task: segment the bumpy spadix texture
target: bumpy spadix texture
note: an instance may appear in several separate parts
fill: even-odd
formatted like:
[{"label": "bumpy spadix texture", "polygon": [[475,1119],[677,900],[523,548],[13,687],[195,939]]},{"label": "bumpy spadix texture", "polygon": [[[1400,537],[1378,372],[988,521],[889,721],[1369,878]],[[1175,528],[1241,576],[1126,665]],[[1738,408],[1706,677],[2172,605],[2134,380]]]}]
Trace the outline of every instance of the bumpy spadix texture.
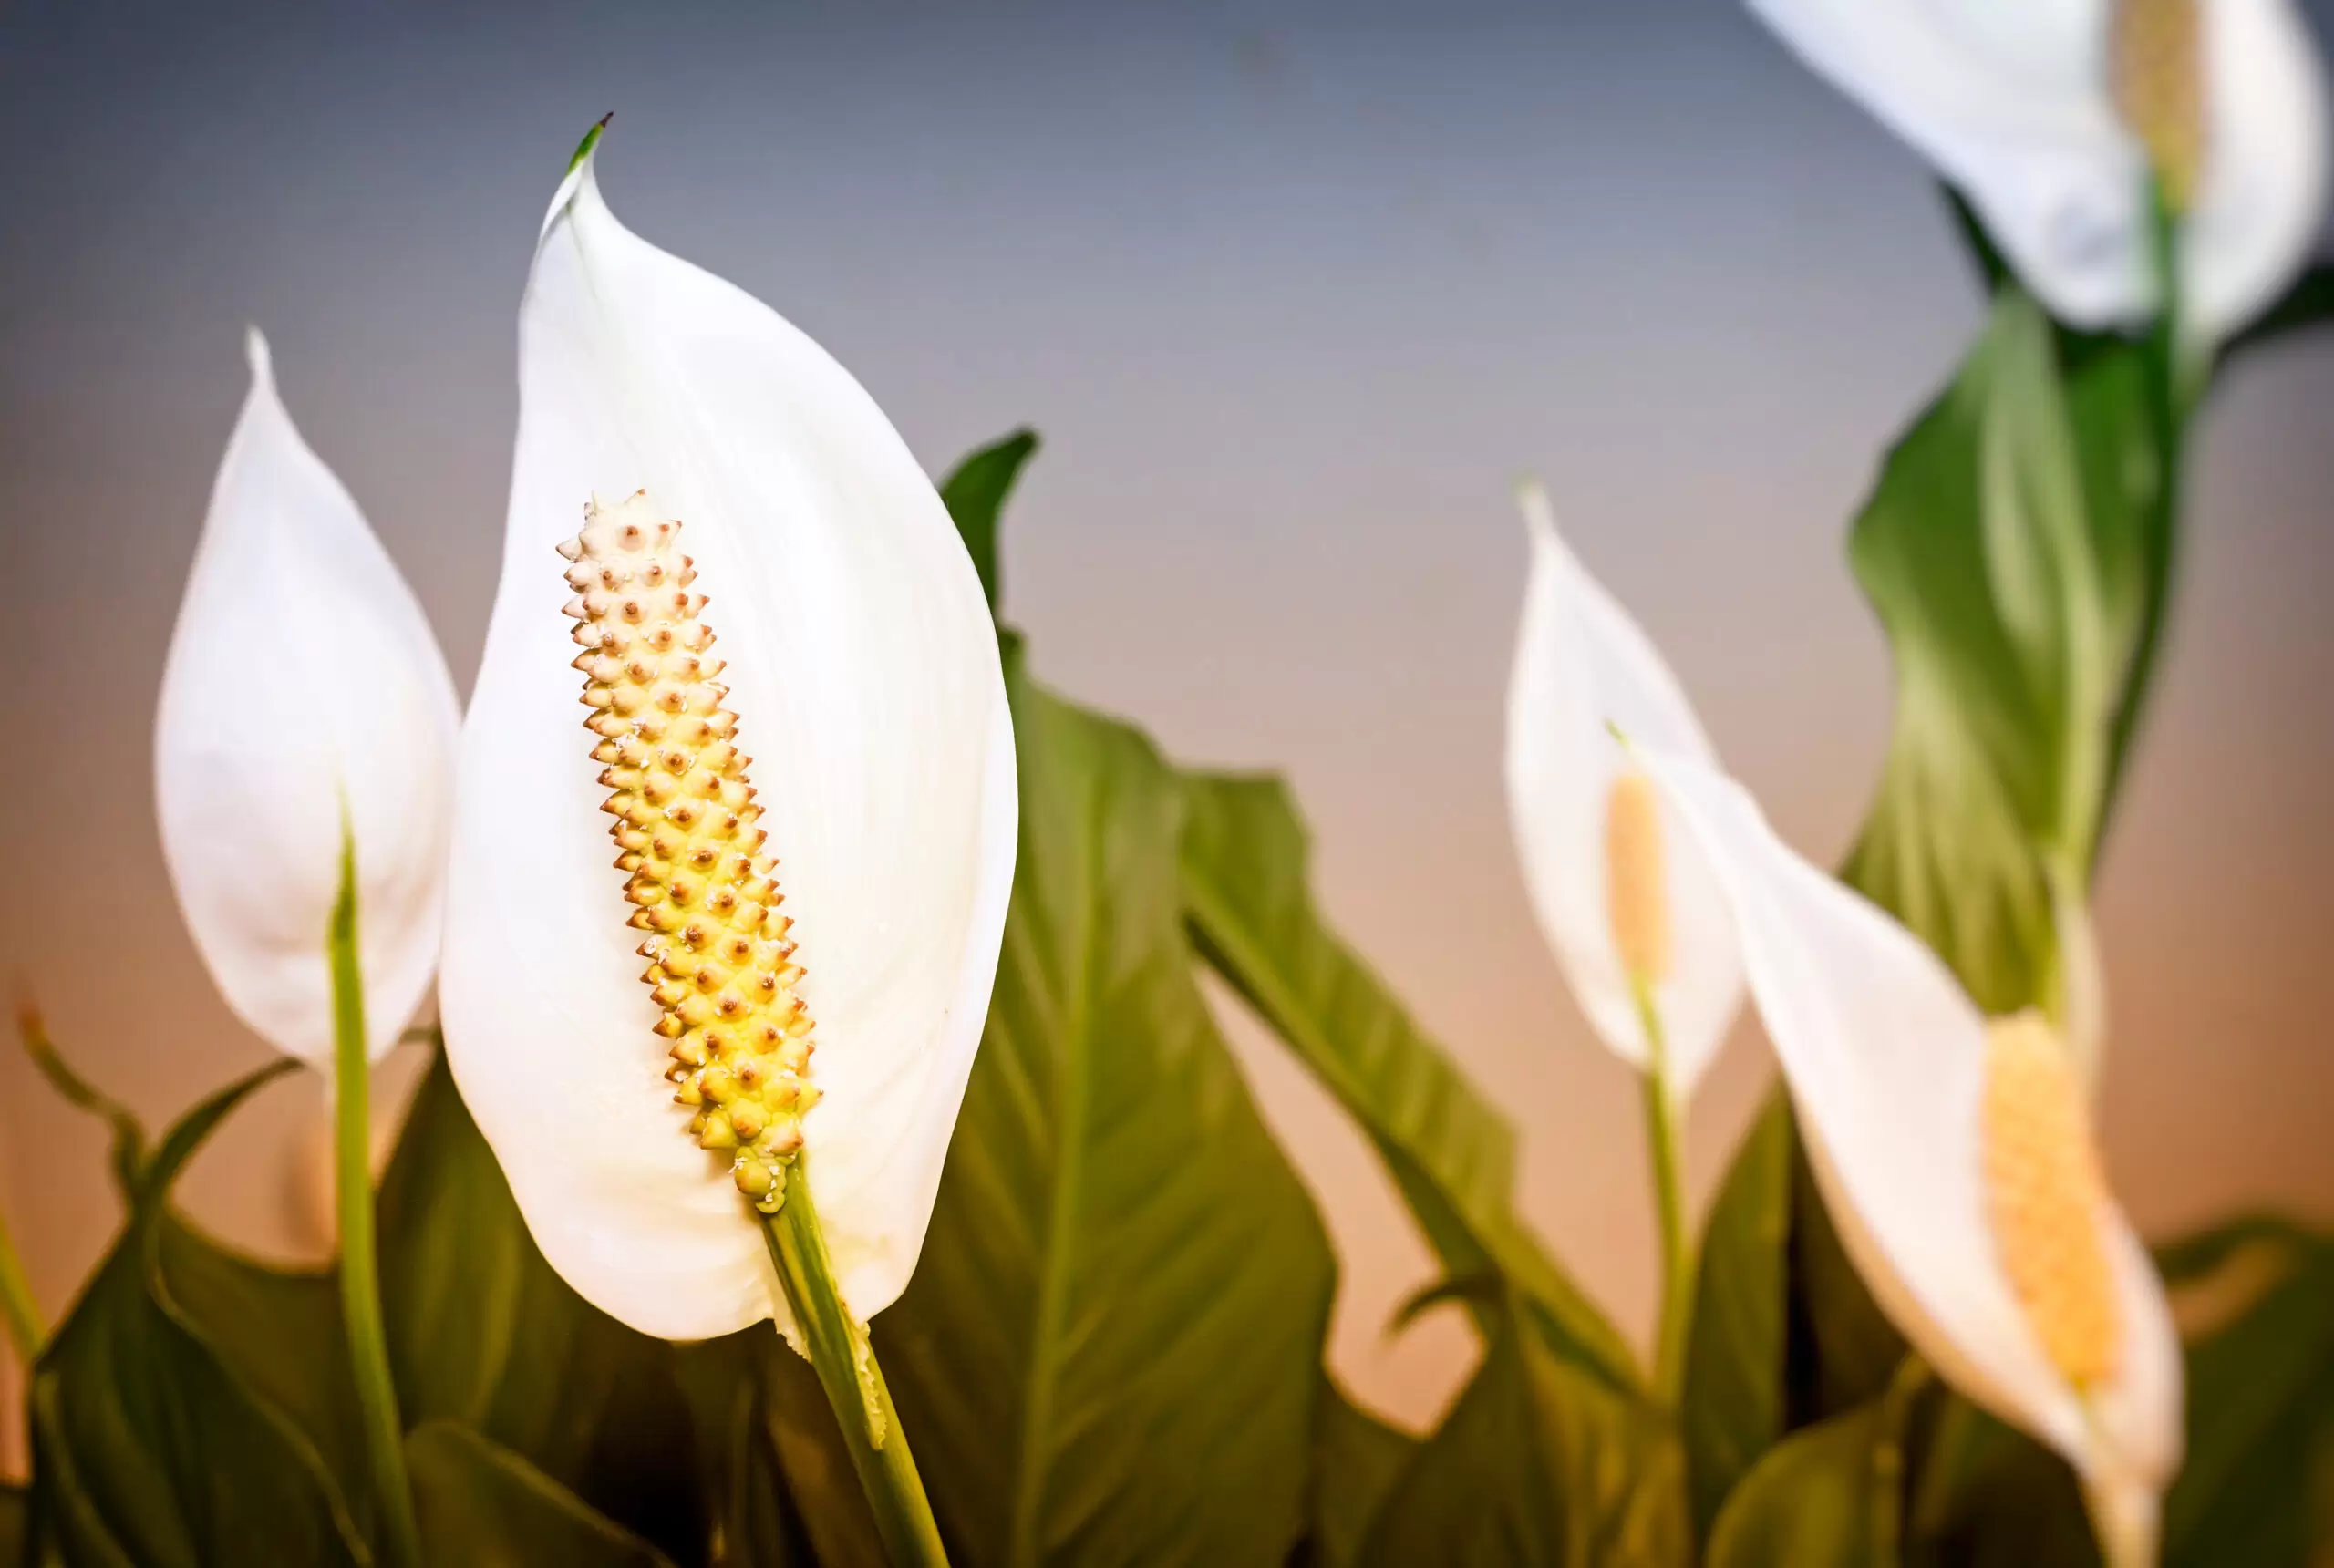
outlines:
[{"label": "bumpy spadix texture", "polygon": [[2166,1302],[2145,1253],[2099,1181],[2074,1077],[2050,1031],[2033,1019],[1990,1026],[1944,965],[1902,924],[1782,845],[1740,785],[1691,760],[1647,757],[1646,767],[1715,870],[1736,917],[1751,990],[1790,1088],[1820,1188],[1843,1243],[1883,1309],[1935,1368],[1963,1394],[2061,1451],[2116,1519],[2144,1522],[2177,1465],[2181,1441],[2180,1356]]},{"label": "bumpy spadix texture", "polygon": [[658,518],[643,492],[611,511],[594,502],[580,535],[561,547],[576,597],[569,603],[587,704],[607,799],[633,927],[649,934],[639,950],[674,1065],[667,1073],[698,1147],[728,1156],[736,1186],[765,1213],[782,1205],[788,1170],[803,1146],[800,1120],[818,1098],[809,1078],[813,1023],[796,989],[801,976],[754,794],[712,645],[692,562],[677,549],[678,522]]},{"label": "bumpy spadix texture", "polygon": [[1545,494],[1533,485],[1521,492],[1531,549],[1531,568],[1508,699],[1506,779],[1519,862],[1540,925],[1584,1014],[1606,1047],[1642,1069],[1651,1058],[1637,995],[1648,993],[1664,1032],[1666,1077],[1680,1099],[1693,1092],[1740,1006],[1741,965],[1722,897],[1701,857],[1677,831],[1673,809],[1647,786],[1629,751],[1636,745],[1710,760],[1712,750],[1681,688],[1641,629],[1580,563],[1558,534]]},{"label": "bumpy spadix texture", "polygon": [[2005,1271],[2048,1357],[2079,1388],[2103,1383],[2114,1375],[2122,1351],[2122,1321],[2102,1222],[2110,1202],[2093,1138],[2083,1082],[2060,1037],[2040,1015],[2029,1012],[1995,1021],[1988,1028],[1982,1116],[1988,1206]]},{"label": "bumpy spadix texture", "polygon": [[[638,1330],[677,1340],[717,1336],[781,1311],[757,1215],[739,1199],[738,1150],[699,1149],[666,1075],[678,1067],[701,1096],[723,1080],[668,1054],[680,1041],[653,990],[734,975],[699,996],[718,1026],[718,999],[742,971],[713,945],[728,934],[799,944],[769,963],[817,1021],[816,1104],[800,1116],[802,1148],[787,1184],[814,1194],[844,1301],[863,1320],[895,1298],[914,1267],[987,1006],[1012,877],[1017,829],[1014,752],[997,638],[976,571],[931,483],[866,391],[815,343],[744,292],[645,242],[607,211],[587,157],[558,191],[542,232],[520,318],[520,418],[501,582],[462,739],[441,997],[451,1068],[544,1256],[582,1295]],[[670,905],[627,903],[603,809],[623,789],[646,798],[661,763],[633,769],[617,745],[602,784],[577,725],[580,675],[555,546],[576,536],[587,500],[646,492],[655,522],[676,520],[719,635],[721,707],[740,715],[767,853],[775,858],[792,928],[708,932],[705,953],[625,921]],[[787,1126],[766,1099],[755,1159],[775,1181]],[[683,774],[743,785],[708,748]],[[649,935],[667,938],[647,986],[639,945]],[[702,875],[676,839],[675,887]],[[754,258],[782,280],[783,257]]]},{"label": "bumpy spadix texture", "polygon": [[2207,0],[2119,0],[2112,25],[2110,72],[2112,99],[2126,126],[2141,139],[2172,211],[2184,212],[2194,201],[2204,153],[2203,88],[2199,5]]},{"label": "bumpy spadix texture", "polygon": [[329,1070],[334,1041],[326,928],[340,886],[344,826],[354,841],[359,944],[371,1056],[387,1052],[426,996],[438,959],[460,709],[450,676],[419,604],[346,490],[295,430],[275,389],[266,342],[253,330],[247,340],[252,385],[221,464],[163,675],[155,739],[156,797],[162,848],[183,916],[214,980],[234,1012],[278,1049]]},{"label": "bumpy spadix texture", "polygon": [[1607,796],[1606,841],[1607,909],[1616,954],[1626,974],[1639,985],[1652,986],[1667,976],[1671,962],[1671,936],[1667,897],[1666,857],[1658,796],[1646,774],[1633,768],[1615,779]]},{"label": "bumpy spadix texture", "polygon": [[2182,201],[2178,251],[2187,333],[2217,342],[2274,301],[2310,255],[2326,195],[2328,132],[2322,73],[2317,49],[2293,0],[1748,0],[1803,59],[1929,159],[1971,201],[2022,281],[2060,316],[2086,326],[2139,319],[2158,304],[2148,178],[2153,165]]}]

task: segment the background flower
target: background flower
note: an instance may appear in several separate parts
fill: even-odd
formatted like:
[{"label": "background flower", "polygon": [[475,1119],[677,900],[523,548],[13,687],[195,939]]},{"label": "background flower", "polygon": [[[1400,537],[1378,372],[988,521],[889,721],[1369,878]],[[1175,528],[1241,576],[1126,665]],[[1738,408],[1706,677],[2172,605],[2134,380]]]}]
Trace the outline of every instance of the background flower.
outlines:
[{"label": "background flower", "polygon": [[325,930],[340,883],[344,830],[354,842],[368,1047],[376,1060],[392,1046],[427,994],[438,958],[459,705],[446,665],[419,605],[344,488],[294,429],[274,387],[267,343],[254,328],[247,338],[253,384],[221,466],[165,667],[155,734],[156,802],[165,856],[184,919],[219,988],[240,1017],[277,1048],[328,1070],[334,1045]]}]

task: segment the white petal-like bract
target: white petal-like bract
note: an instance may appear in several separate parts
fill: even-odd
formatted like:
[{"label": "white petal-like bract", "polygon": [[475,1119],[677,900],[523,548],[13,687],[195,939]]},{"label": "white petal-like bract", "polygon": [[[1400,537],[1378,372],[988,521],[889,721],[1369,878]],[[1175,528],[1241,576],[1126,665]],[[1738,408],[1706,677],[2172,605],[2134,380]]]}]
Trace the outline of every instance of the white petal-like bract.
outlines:
[{"label": "white petal-like bract", "polygon": [[[1970,201],[2021,279],[2063,319],[2088,327],[2131,321],[2154,309],[2158,289],[2151,255],[2146,153],[2118,115],[2110,77],[2112,0],[1749,0],[1751,6],[1803,59],[1927,158]],[[2293,0],[2198,0],[2204,119],[2198,187],[2180,240],[2185,312],[2195,334],[2216,342],[2268,304],[2308,259],[2325,200],[2327,126],[2321,64]]]},{"label": "white petal-like bract", "polygon": [[425,998],[438,959],[459,706],[451,678],[422,610],[347,492],[299,436],[278,397],[264,339],[249,334],[252,386],[222,462],[166,664],[158,711],[155,752],[157,808],[164,855],[185,921],[220,990],[241,1018],[279,1049],[330,1071],[335,1046],[326,927],[340,887],[344,822],[354,843],[369,1054],[386,1054]]},{"label": "white petal-like bract", "polygon": [[1825,1204],[1859,1272],[1898,1328],[1952,1387],[2061,1452],[2102,1498],[2156,1497],[2177,1465],[2181,1444],[2180,1353],[2162,1288],[2127,1221],[2110,1202],[2102,1217],[2122,1342],[2115,1372],[2106,1383],[2080,1393],[2051,1363],[2008,1276],[1988,1208],[1982,1104],[1988,1057],[1988,1023],[1945,965],[1902,924],[1782,844],[1740,785],[1689,759],[1657,757],[1647,766],[1709,858],[1737,919],[1751,991],[1785,1074]]},{"label": "white petal-like bract", "polygon": [[[1633,1065],[1647,1066],[1648,1047],[1608,908],[1607,816],[1616,783],[1634,768],[1633,746],[1712,760],[1712,749],[1678,684],[1640,627],[1580,563],[1558,534],[1544,493],[1529,486],[1522,494],[1533,556],[1508,701],[1506,779],[1521,866],[1537,919],[1584,1013],[1604,1043]],[[1706,865],[1665,803],[1658,805],[1668,959],[1654,994],[1667,1045],[1668,1081],[1680,1099],[1688,1096],[1712,1059],[1740,1005],[1743,975],[1730,917]]]},{"label": "white petal-like bract", "polygon": [[587,501],[646,491],[660,515],[680,519],[759,799],[818,1042],[803,1159],[846,1305],[862,1320],[898,1296],[915,1263],[987,1007],[1010,886],[1017,828],[1013,740],[997,643],[976,574],[932,485],[868,393],[804,334],[738,288],[646,243],[608,211],[587,156],[561,185],[542,230],[520,320],[521,414],[501,581],[462,744],[441,1003],[452,1069],[545,1257],[583,1295],[639,1330],[677,1340],[718,1335],[782,1312],[759,1228],[721,1160],[695,1146],[664,1073],[669,1065],[612,848],[563,605],[570,593],[555,546],[577,532]]},{"label": "white petal-like bract", "polygon": [[2205,159],[2197,198],[2181,232],[2181,263],[2188,315],[2206,339],[2216,342],[2249,321],[2275,301],[2312,254],[2321,225],[2328,186],[2328,114],[2324,75],[2319,50],[2298,7],[2288,0],[2199,0],[2205,19]]}]

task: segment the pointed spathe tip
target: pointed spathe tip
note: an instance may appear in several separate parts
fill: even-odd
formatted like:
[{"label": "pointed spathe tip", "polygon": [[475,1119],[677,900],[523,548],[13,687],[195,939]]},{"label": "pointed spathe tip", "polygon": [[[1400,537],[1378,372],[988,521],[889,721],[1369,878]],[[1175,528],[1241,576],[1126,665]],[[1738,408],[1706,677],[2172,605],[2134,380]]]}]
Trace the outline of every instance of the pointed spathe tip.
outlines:
[{"label": "pointed spathe tip", "polygon": [[1536,539],[1553,539],[1556,532],[1553,505],[1544,484],[1536,475],[1526,473],[1516,478],[1513,486],[1513,496],[1530,533]]},{"label": "pointed spathe tip", "polygon": [[614,115],[613,109],[603,115],[585,134],[576,148],[566,169],[566,174],[572,175],[590,160]]},{"label": "pointed spathe tip", "polygon": [[271,348],[263,334],[255,324],[246,324],[244,343],[247,361],[254,386],[271,385],[273,381]]},{"label": "pointed spathe tip", "polygon": [[551,231],[582,190],[593,180],[593,165],[599,143],[614,115],[613,109],[600,119],[585,134],[576,148],[544,216],[538,236],[539,243]]}]

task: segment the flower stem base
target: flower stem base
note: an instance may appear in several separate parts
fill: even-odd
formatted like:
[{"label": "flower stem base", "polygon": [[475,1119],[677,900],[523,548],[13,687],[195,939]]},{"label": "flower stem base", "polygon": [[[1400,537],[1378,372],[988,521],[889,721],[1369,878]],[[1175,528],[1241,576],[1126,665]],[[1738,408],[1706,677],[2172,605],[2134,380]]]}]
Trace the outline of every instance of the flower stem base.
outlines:
[{"label": "flower stem base", "polygon": [[797,1162],[779,1212],[760,1215],[765,1241],[806,1354],[828,1398],[891,1560],[897,1568],[946,1564],[946,1555],[914,1459],[863,1325],[853,1320],[840,1295],[804,1170],[808,1158]]},{"label": "flower stem base", "polygon": [[1666,1037],[1650,987],[1639,981],[1632,985],[1649,1054],[1642,1078],[1649,1156],[1654,1178],[1662,1267],[1661,1295],[1654,1353],[1655,1389],[1667,1408],[1677,1409],[1681,1396],[1697,1274],[1695,1248],[1687,1220],[1679,1108],[1668,1062]]},{"label": "flower stem base", "polygon": [[381,1535],[382,1561],[393,1568],[420,1568],[423,1560],[403,1451],[403,1433],[386,1345],[379,1294],[370,1162],[369,1060],[357,935],[357,905],[353,843],[344,825],[340,892],[328,925],[327,944],[334,1000],[335,1055],[331,1086],[336,1120],[335,1165],[343,1315]]}]

